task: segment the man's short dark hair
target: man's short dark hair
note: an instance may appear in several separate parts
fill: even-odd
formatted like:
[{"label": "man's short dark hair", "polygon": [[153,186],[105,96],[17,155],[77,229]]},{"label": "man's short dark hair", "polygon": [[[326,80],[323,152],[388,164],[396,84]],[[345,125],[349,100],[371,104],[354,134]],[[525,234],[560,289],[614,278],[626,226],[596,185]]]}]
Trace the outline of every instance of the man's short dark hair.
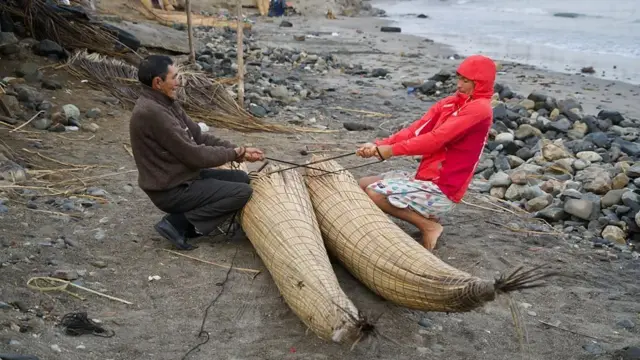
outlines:
[{"label": "man's short dark hair", "polygon": [[173,61],[170,57],[163,55],[150,55],[141,61],[138,68],[138,78],[141,83],[147,86],[151,87],[154,78],[159,77],[163,80],[165,80],[169,70],[169,66],[173,65]]}]

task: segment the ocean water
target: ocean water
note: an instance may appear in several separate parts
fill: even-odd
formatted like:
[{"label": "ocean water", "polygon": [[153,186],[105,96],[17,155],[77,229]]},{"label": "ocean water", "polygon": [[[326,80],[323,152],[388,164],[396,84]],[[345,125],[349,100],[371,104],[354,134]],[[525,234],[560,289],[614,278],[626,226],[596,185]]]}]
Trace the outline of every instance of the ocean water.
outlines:
[{"label": "ocean water", "polygon": [[[593,66],[596,71],[594,76],[640,84],[640,0],[419,0],[376,0],[372,5],[386,11],[389,18],[406,33],[425,37],[451,46],[461,55],[484,54],[498,60],[507,60],[528,64],[555,71],[566,72],[579,72],[582,67]],[[571,13],[573,17],[558,17],[557,13]],[[418,13],[428,15],[427,19],[416,18]]]}]

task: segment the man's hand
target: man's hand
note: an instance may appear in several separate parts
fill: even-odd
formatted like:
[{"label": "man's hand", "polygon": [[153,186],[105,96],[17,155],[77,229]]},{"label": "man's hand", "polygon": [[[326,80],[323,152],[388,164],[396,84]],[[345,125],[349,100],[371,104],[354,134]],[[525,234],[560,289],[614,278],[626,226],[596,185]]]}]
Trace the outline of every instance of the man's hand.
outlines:
[{"label": "man's hand", "polygon": [[253,162],[260,161],[264,160],[264,155],[263,151],[257,148],[255,148],[247,147],[245,152],[244,159],[245,160],[249,162]]},{"label": "man's hand", "polygon": [[359,147],[356,151],[356,155],[361,157],[364,158],[368,158],[374,156],[376,152],[375,148],[376,148],[375,144],[371,143],[367,143]]}]

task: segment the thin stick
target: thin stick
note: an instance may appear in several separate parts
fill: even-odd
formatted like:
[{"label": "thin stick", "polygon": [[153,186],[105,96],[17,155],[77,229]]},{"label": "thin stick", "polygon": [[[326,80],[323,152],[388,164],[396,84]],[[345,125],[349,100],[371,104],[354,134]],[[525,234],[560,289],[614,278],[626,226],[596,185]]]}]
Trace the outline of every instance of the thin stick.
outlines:
[{"label": "thin stick", "polygon": [[582,336],[589,338],[590,338],[597,340],[604,341],[606,340],[600,338],[582,333],[575,331],[546,322],[541,320],[537,320],[539,323],[564,331],[577,335]]},{"label": "thin stick", "polygon": [[190,52],[190,56],[189,59],[192,64],[195,64],[196,59],[195,58],[195,51],[193,38],[192,23],[191,8],[191,4],[190,0],[186,0],[186,14],[187,18],[188,40]]},{"label": "thin stick", "polygon": [[83,181],[94,180],[108,177],[115,176],[130,173],[138,171],[136,170],[128,170],[130,171],[121,172],[109,173],[101,175],[83,178],[63,181],[57,184],[57,185],[70,183],[71,182],[78,181],[85,182]]},{"label": "thin stick", "polygon": [[343,111],[360,113],[376,117],[392,117],[392,114],[388,114],[376,112],[366,111],[367,110],[352,109],[340,107],[333,107],[329,109],[339,110]]},{"label": "thin stick", "polygon": [[59,212],[50,211],[46,210],[33,209],[29,209],[30,211],[48,214],[53,215],[61,216],[65,217],[66,216],[78,218],[82,218],[82,216],[74,214],[67,214]]},{"label": "thin stick", "polygon": [[478,205],[468,202],[464,200],[460,201],[466,205],[477,208],[494,212],[498,212],[496,209],[492,208],[485,207],[480,205]]},{"label": "thin stick", "polygon": [[242,0],[237,0],[237,62],[238,68],[237,72],[238,86],[238,103],[241,108],[244,108],[244,70],[243,47],[243,39],[242,6]]},{"label": "thin stick", "polygon": [[128,154],[132,157],[134,156],[131,149],[125,144],[123,144],[123,146],[125,150],[125,152],[126,150]]},{"label": "thin stick", "polygon": [[10,131],[10,132],[14,132],[20,130],[20,129],[28,124],[33,121],[36,117],[42,113],[45,113],[42,110],[37,113],[31,118],[26,122],[19,126],[11,130]]},{"label": "thin stick", "polygon": [[[170,253],[176,255],[188,258],[197,261],[211,265],[227,269],[231,268],[230,267],[229,265],[225,265],[205,260],[200,259],[195,257],[180,253],[172,250],[166,249],[162,249],[162,250]],[[259,270],[245,268],[233,267],[232,269],[243,272],[248,272],[257,275],[262,272]]]},{"label": "thin stick", "polygon": [[558,235],[558,233],[556,232],[547,232],[528,230],[515,228],[507,225],[487,220],[485,222],[501,227],[505,228],[511,231],[516,232],[531,234],[544,235]]},{"label": "thin stick", "polygon": [[[130,305],[133,304],[132,302],[108,295],[102,293],[70,282],[65,280],[49,277],[32,277],[27,282],[27,286],[32,289],[37,290],[44,292],[55,291],[62,291],[74,296],[80,299],[85,300],[82,297],[67,290],[67,286],[72,286],[77,288],[94,294],[103,297]],[[62,285],[47,287],[40,287],[32,284],[32,282],[39,280],[45,280],[45,281],[61,283]]]},{"label": "thin stick", "polygon": [[49,161],[62,165],[77,168],[81,168],[86,169],[94,167],[102,167],[104,166],[96,165],[80,165],[62,162],[58,160],[51,158],[41,154],[40,152],[36,152],[23,148],[22,150],[28,153],[37,155],[42,158]]}]

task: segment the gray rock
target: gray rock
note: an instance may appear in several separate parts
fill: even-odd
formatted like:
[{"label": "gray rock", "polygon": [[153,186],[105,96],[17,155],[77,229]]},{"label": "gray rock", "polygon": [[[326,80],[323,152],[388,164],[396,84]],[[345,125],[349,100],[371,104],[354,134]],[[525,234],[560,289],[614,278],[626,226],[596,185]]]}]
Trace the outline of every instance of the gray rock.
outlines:
[{"label": "gray rock", "polygon": [[635,328],[636,325],[635,324],[632,320],[628,319],[624,319],[622,320],[617,322],[616,325],[617,327],[629,330]]},{"label": "gray rock", "polygon": [[575,180],[583,183],[583,186],[586,191],[589,191],[599,195],[605,194],[612,189],[612,180],[608,172],[601,168],[595,166],[591,166],[580,172],[575,176]]},{"label": "gray rock", "polygon": [[79,278],[77,271],[71,270],[57,270],[53,272],[52,277],[69,281],[71,281],[75,280]]},{"label": "gray rock", "polygon": [[542,134],[540,130],[528,124],[521,124],[515,133],[515,137],[518,139],[525,139],[531,137],[540,137]]},{"label": "gray rock", "polygon": [[530,159],[531,158],[535,155],[535,152],[528,148],[522,148],[518,150],[515,155],[525,161]]},{"label": "gray rock", "polygon": [[93,108],[88,111],[87,110],[86,116],[87,118],[96,119],[101,117],[102,112],[100,108]]},{"label": "gray rock", "polygon": [[594,211],[596,207],[593,202],[583,199],[572,199],[567,200],[564,205],[564,211],[567,213],[584,220],[589,220],[598,215],[599,211]]},{"label": "gray rock", "polygon": [[623,139],[618,138],[613,141],[613,144],[615,144],[625,153],[631,156],[636,157],[640,156],[640,144],[628,141],[623,140]]},{"label": "gray rock", "polygon": [[627,191],[622,194],[621,199],[622,203],[626,206],[630,207],[632,210],[636,211],[640,210],[640,195],[633,191]]},{"label": "gray rock", "polygon": [[636,165],[634,165],[627,169],[626,173],[629,177],[634,178],[639,178],[640,176],[640,164]]},{"label": "gray rock", "polygon": [[592,151],[584,151],[576,154],[576,158],[577,157],[582,160],[587,161],[591,163],[599,162],[603,160],[601,156],[597,153]]},{"label": "gray rock", "polygon": [[548,128],[557,131],[557,132],[566,133],[568,132],[572,125],[571,121],[565,118],[561,118],[556,121],[551,122],[548,124]]},{"label": "gray rock", "polygon": [[34,88],[30,86],[22,84],[20,84],[13,87],[18,95],[17,97],[20,102],[35,104],[36,105],[42,102],[44,99],[43,95]]},{"label": "gray rock", "polygon": [[513,134],[509,133],[500,133],[495,137],[495,141],[499,143],[510,143],[514,141],[515,139]]},{"label": "gray rock", "polygon": [[508,187],[504,197],[508,200],[513,201],[518,201],[522,199],[523,198],[523,194],[526,190],[528,187],[524,185],[513,184]]},{"label": "gray rock", "polygon": [[15,72],[18,77],[24,78],[28,82],[32,82],[39,81],[43,74],[39,70],[39,66],[36,64],[27,62],[20,65],[20,66]]},{"label": "gray rock", "polygon": [[601,206],[604,208],[608,208],[614,205],[620,204],[622,199],[622,195],[629,190],[625,189],[620,189],[618,190],[611,190],[605,195],[601,198]]},{"label": "gray rock", "polygon": [[49,90],[53,90],[62,89],[63,87],[61,83],[55,80],[49,79],[43,79],[42,82],[42,88],[48,89]]},{"label": "gray rock", "polygon": [[489,180],[490,183],[492,187],[507,187],[511,185],[511,180],[508,174],[507,174],[503,172],[498,172],[494,174],[493,174]]},{"label": "gray rock", "polygon": [[0,48],[10,45],[13,45],[18,43],[19,41],[13,32],[0,32]]},{"label": "gray rock", "polygon": [[525,206],[526,210],[530,212],[536,212],[541,210],[548,206],[551,202],[550,195],[546,194],[547,195],[540,196],[532,199],[527,202]]},{"label": "gray rock", "polygon": [[527,188],[522,191],[522,198],[526,199],[527,200],[531,200],[538,197],[547,196],[547,194],[539,187],[541,186],[533,185],[535,186],[531,186],[525,187]]},{"label": "gray rock", "polygon": [[75,105],[71,104],[65,104],[62,109],[62,113],[65,117],[65,120],[68,122],[72,120],[77,121],[80,119],[80,111]]},{"label": "gray rock", "polygon": [[559,207],[548,207],[536,213],[535,217],[541,218],[553,223],[566,219],[567,215],[563,208]]},{"label": "gray rock", "polygon": [[574,161],[572,165],[574,169],[578,171],[583,170],[589,166],[591,165],[591,163],[587,161],[581,159],[577,159],[579,160]]},{"label": "gray rock", "polygon": [[259,105],[252,103],[249,106],[249,110],[254,116],[259,117],[265,117],[267,114],[267,110],[263,107]]},{"label": "gray rock", "polygon": [[562,198],[566,198],[581,199],[582,197],[582,195],[578,190],[574,189],[564,189],[566,190],[562,191],[561,196]]},{"label": "gray rock", "polygon": [[47,130],[52,124],[52,123],[51,119],[47,118],[40,118],[33,120],[31,124],[35,128],[39,130]]},{"label": "gray rock", "polygon": [[281,85],[270,88],[269,91],[270,96],[276,99],[281,100],[288,100],[290,96],[289,97],[289,92],[287,88],[284,86]]}]

